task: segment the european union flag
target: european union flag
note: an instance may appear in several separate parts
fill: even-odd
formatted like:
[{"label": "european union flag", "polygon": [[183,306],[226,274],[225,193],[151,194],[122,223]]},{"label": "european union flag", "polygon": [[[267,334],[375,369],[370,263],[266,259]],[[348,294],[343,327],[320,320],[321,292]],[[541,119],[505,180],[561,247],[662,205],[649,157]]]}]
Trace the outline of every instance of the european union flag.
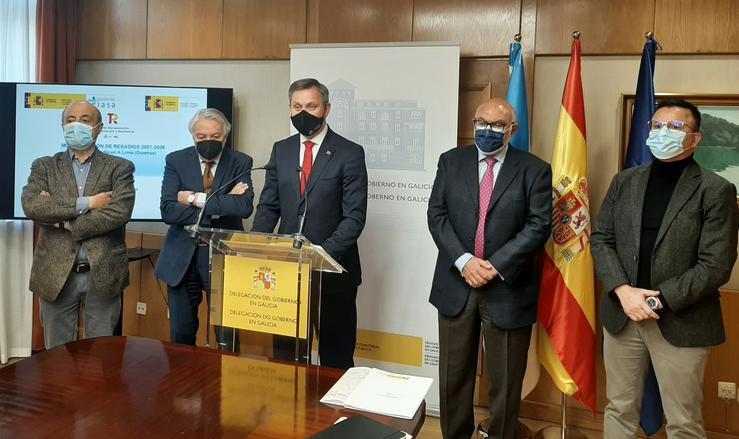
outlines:
[{"label": "european union flag", "polygon": [[[632,117],[629,141],[624,168],[628,168],[651,163],[653,157],[646,143],[649,134],[651,118],[655,111],[656,103],[653,81],[656,54],[656,50],[659,46],[656,40],[649,39],[644,46],[638,78],[635,103]],[[646,436],[652,436],[660,429],[663,423],[664,413],[657,380],[654,370],[650,362],[650,368],[645,383],[640,419],[640,424]]]},{"label": "european union flag", "polygon": [[529,118],[524,69],[521,48],[521,43],[514,42],[510,44],[509,61],[510,77],[508,87],[506,100],[512,105],[516,114],[518,125],[518,131],[511,137],[510,144],[515,148],[525,151],[529,151]]},{"label": "european union flag", "polygon": [[645,43],[640,65],[636,92],[636,96],[631,123],[628,147],[624,167],[628,168],[651,163],[653,157],[646,143],[650,128],[649,124],[656,107],[653,79],[655,65],[656,49],[658,45],[656,40],[650,39]]}]

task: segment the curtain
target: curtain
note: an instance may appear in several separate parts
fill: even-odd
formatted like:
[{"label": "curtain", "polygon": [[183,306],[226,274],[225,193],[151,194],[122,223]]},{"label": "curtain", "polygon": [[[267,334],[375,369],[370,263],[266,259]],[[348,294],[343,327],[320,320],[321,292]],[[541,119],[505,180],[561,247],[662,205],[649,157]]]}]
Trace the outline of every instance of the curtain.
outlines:
[{"label": "curtain", "polygon": [[[33,295],[28,291],[28,286],[32,261],[33,235],[33,226],[31,222],[15,220],[11,221],[0,220],[0,362],[5,363],[11,357],[22,357],[31,355]],[[34,81],[36,66],[36,0],[2,0],[0,4],[0,81],[29,82]]]},{"label": "curtain", "polygon": [[32,259],[33,224],[29,221],[12,221],[0,221],[0,362],[5,363],[11,357],[24,357],[31,355],[33,297],[28,288]]},{"label": "curtain", "polygon": [[37,60],[36,78],[38,82],[74,83],[76,73],[76,26],[77,0],[38,0],[38,6],[36,16],[36,34],[37,46],[36,50]]},{"label": "curtain", "polygon": [[35,28],[36,0],[2,0],[0,4],[0,81],[31,81],[35,74],[36,62],[35,63],[36,41]]}]

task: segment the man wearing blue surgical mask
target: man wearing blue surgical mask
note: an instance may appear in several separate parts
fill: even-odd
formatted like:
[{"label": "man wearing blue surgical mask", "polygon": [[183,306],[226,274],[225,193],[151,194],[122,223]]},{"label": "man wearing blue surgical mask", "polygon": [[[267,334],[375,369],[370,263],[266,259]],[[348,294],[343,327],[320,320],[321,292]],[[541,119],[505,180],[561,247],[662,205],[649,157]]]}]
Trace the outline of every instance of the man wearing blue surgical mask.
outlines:
[{"label": "man wearing blue surgical mask", "polygon": [[636,438],[645,377],[651,360],[658,382],[667,421],[667,437],[706,437],[702,416],[704,370],[711,346],[723,343],[725,336],[718,288],[728,281],[737,255],[737,235],[739,220],[735,185],[693,161],[693,155],[701,139],[701,114],[694,105],[683,100],[666,100],[659,103],[650,123],[651,129],[646,142],[656,160],[652,164],[625,170],[614,177],[601,209],[592,237],[592,254],[604,291],[601,308],[604,331],[604,360],[607,377],[607,394],[609,401],[604,414],[604,433],[607,438]]},{"label": "man wearing blue surgical mask", "polygon": [[79,312],[84,309],[84,334],[86,338],[111,335],[120,318],[121,302],[120,296],[129,282],[128,261],[125,242],[124,225],[130,220],[134,204],[133,163],[122,158],[109,155],[97,149],[96,141],[103,127],[101,115],[97,107],[86,101],[77,101],[68,105],[62,113],[62,132],[68,150],[34,160],[27,185],[23,188],[22,203],[25,214],[41,227],[35,251],[29,289],[40,297],[40,309],[46,348],[51,348],[77,339]]},{"label": "man wearing blue surgical mask", "polygon": [[444,438],[470,438],[474,429],[473,400],[480,334],[481,330],[486,345],[485,360],[489,378],[487,393],[491,423],[480,427],[492,438],[514,439],[517,433],[520,398],[532,326],[536,320],[539,282],[536,257],[550,236],[552,204],[551,168],[547,163],[529,153],[509,147],[510,138],[517,128],[514,109],[504,99],[492,99],[480,105],[472,122],[475,133],[475,144],[452,149],[441,155],[428,208],[428,223],[431,234],[439,250],[429,301],[438,309],[439,341],[439,381],[441,430]]}]

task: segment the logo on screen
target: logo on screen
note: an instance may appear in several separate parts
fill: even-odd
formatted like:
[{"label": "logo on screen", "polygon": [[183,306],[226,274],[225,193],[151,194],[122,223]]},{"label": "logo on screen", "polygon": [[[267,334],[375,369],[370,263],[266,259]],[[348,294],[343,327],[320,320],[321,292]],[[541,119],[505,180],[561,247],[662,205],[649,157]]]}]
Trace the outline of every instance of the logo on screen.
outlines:
[{"label": "logo on screen", "polygon": [[270,267],[264,266],[254,270],[253,283],[253,288],[257,289],[261,289],[275,291],[277,286],[277,280],[276,275]]},{"label": "logo on screen", "polygon": [[114,113],[107,113],[108,120],[108,124],[118,124],[119,118],[118,114]]},{"label": "logo on screen", "polygon": [[145,111],[175,111],[175,112],[179,110],[179,97],[175,96],[145,96]]}]

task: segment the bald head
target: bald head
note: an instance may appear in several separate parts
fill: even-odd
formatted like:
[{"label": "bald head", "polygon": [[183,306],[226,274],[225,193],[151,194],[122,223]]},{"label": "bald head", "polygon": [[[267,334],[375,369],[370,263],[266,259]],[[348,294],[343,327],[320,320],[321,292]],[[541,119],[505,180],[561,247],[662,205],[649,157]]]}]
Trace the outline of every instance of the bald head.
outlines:
[{"label": "bald head", "polygon": [[66,106],[62,114],[62,124],[73,122],[82,122],[92,126],[96,126],[102,122],[102,117],[98,108],[89,102],[84,100],[80,100],[71,103]]},{"label": "bald head", "polygon": [[475,119],[480,119],[489,122],[501,121],[508,125],[511,123],[516,121],[516,117],[514,109],[506,100],[499,98],[492,98],[479,105],[475,114]]}]

